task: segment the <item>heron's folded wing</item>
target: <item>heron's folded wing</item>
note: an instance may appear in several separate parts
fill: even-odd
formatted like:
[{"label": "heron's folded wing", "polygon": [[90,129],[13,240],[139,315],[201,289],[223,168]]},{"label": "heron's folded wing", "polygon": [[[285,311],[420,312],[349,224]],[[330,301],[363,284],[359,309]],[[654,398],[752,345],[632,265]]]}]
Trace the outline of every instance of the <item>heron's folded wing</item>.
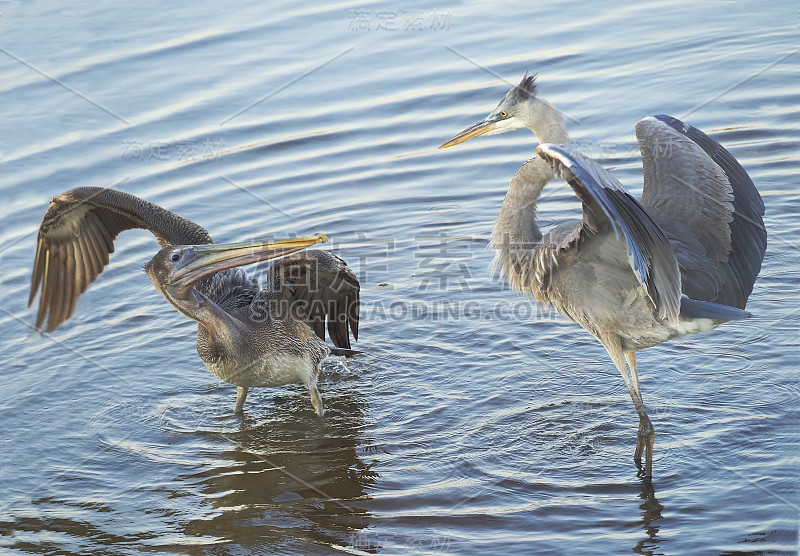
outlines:
[{"label": "heron's folded wing", "polygon": [[35,326],[40,330],[47,321],[45,329],[50,332],[72,316],[78,298],[102,271],[114,249],[113,241],[121,231],[136,228],[147,229],[154,233],[162,246],[190,244],[211,243],[211,238],[203,228],[156,205],[124,192],[96,187],[81,187],[62,193],[54,197],[45,215],[39,230],[29,300],[30,306],[40,291],[40,297]]},{"label": "heron's folded wing", "polygon": [[327,251],[311,250],[285,257],[275,262],[269,270],[269,285],[287,305],[292,315],[309,325],[321,339],[325,340],[325,325],[327,321],[328,334],[336,347],[350,349],[350,331],[356,341],[358,337],[360,286],[357,277],[342,259]]},{"label": "heron's folded wing", "polygon": [[681,287],[680,275],[675,254],[665,234],[638,201],[630,195],[610,173],[591,159],[564,146],[548,144],[542,144],[535,151],[553,166],[556,175],[567,181],[583,204],[583,216],[580,231],[571,240],[577,239],[582,234],[611,230],[626,241],[629,262],[634,274],[649,296],[660,318],[676,323],[680,307]]}]

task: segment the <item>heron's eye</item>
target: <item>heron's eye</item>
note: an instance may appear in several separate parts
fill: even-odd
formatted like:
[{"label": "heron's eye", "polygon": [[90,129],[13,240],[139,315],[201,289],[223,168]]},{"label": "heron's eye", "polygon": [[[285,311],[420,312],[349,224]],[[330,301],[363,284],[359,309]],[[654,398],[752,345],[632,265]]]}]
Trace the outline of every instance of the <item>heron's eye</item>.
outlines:
[{"label": "heron's eye", "polygon": [[502,111],[498,114],[503,118],[507,117],[507,113],[504,111]]},{"label": "heron's eye", "polygon": [[180,254],[178,253],[173,253],[171,257],[172,262],[176,262],[180,260]]}]

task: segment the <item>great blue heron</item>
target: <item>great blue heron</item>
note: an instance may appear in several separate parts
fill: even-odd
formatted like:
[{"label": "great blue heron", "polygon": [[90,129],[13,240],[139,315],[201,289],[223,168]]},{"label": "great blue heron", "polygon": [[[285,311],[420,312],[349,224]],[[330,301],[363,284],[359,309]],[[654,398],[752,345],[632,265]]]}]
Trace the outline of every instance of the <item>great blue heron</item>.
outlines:
[{"label": "great blue heron", "polygon": [[[727,150],[701,131],[670,116],[661,115],[642,119],[635,127],[644,169],[644,186],[641,201],[634,199],[609,172],[588,158],[570,149],[564,117],[537,93],[534,76],[525,76],[485,119],[458,134],[439,148],[449,147],[478,136],[528,127],[540,141],[536,156],[524,164],[512,180],[491,235],[496,264],[515,290],[529,294],[539,303],[551,304],[563,315],[584,327],[602,343],[624,380],[640,419],[634,459],[641,477],[652,478],[652,457],[655,433],[642,401],[634,352],[686,334],[711,330],[723,322],[749,317],[744,306],[759,272],[766,248],[763,201],[747,173]],[[543,236],[537,225],[536,209],[543,187],[557,175],[568,182],[583,205],[582,221],[558,224]],[[640,460],[644,450],[647,454],[644,469]]]},{"label": "great blue heron", "polygon": [[236,266],[276,258],[328,240],[324,235],[270,242],[256,241],[214,245],[206,229],[152,203],[118,190],[82,186],[53,197],[39,231],[29,304],[41,289],[35,328],[51,331],[73,315],[78,297],[102,271],[114,249],[113,241],[121,231],[137,228],[146,229],[154,234],[162,248],[144,267],[159,293],[182,314],[198,322],[197,351],[208,369],[222,380],[237,386],[236,413],[241,412],[249,387],[271,387],[300,382],[308,387],[314,409],[321,417],[324,405],[316,385],[320,363],[330,350],[325,343],[325,322],[334,345],[346,352],[351,348],[348,327],[357,340],[359,309],[359,281],[343,260],[326,251],[313,250],[285,257],[270,266],[265,290]]}]

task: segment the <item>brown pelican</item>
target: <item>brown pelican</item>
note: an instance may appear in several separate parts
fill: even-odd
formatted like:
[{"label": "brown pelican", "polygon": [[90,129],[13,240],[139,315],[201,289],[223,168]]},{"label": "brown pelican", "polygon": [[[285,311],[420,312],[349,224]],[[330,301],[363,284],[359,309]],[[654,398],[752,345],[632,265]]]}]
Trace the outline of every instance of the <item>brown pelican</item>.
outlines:
[{"label": "brown pelican", "polygon": [[[519,85],[511,89],[488,117],[458,134],[440,148],[455,145],[473,137],[524,128],[531,129],[541,143],[536,156],[524,164],[512,180],[491,235],[496,264],[515,290],[529,294],[539,303],[551,304],[563,315],[584,327],[602,343],[625,381],[640,420],[634,460],[642,477],[651,478],[655,431],[645,410],[638,382],[635,351],[687,334],[710,330],[724,322],[750,316],[744,309],[766,251],[763,202],[749,175],[727,150],[701,131],[670,116],[661,115],[642,119],[635,128],[644,167],[644,190],[639,202],[607,171],[592,160],[570,149],[564,118],[550,103],[538,96],[533,76],[525,76]],[[543,187],[556,176],[567,181],[583,204],[582,221],[561,223],[543,235],[537,226],[536,209]],[[644,450],[647,456],[644,470],[640,461]]]},{"label": "brown pelican", "polygon": [[[330,351],[325,342],[325,322],[332,342],[346,354],[350,349],[349,329],[357,340],[359,309],[359,281],[343,260],[326,251],[296,252],[327,239],[324,235],[270,242],[255,241],[215,245],[206,229],[152,203],[118,190],[82,186],[53,197],[39,230],[29,306],[40,291],[36,328],[52,331],[73,315],[78,297],[102,271],[114,249],[114,240],[121,231],[137,228],[146,229],[155,235],[162,249],[145,266],[147,275],[164,298],[185,316],[198,322],[197,351],[208,369],[222,380],[237,386],[236,413],[241,412],[249,387],[272,387],[298,382],[307,385],[315,411],[322,416],[323,402],[316,385],[321,361]],[[272,264],[264,290],[238,266],[294,253]]]}]

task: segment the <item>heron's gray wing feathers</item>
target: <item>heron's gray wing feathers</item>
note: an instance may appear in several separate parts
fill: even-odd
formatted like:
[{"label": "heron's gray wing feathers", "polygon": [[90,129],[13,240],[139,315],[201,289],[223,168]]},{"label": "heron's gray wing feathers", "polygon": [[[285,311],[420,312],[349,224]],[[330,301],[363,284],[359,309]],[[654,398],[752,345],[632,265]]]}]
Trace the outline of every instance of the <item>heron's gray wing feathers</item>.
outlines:
[{"label": "heron's gray wing feathers", "polygon": [[114,251],[113,241],[121,231],[136,228],[147,229],[154,233],[162,247],[168,245],[211,243],[211,238],[203,228],[156,205],[124,192],[96,187],[81,187],[55,196],[46,212],[38,234],[37,248],[32,275],[29,306],[40,291],[39,306],[35,324],[40,330],[47,321],[46,330],[50,332],[73,315],[78,297],[101,272],[109,260],[109,254]]},{"label": "heron's gray wing feathers", "polygon": [[636,278],[645,289],[657,312],[658,317],[673,322],[677,321],[680,308],[681,288],[679,269],[675,254],[665,234],[638,201],[631,196],[611,174],[591,159],[564,146],[548,144],[541,144],[536,151],[553,166],[556,175],[567,181],[583,204],[582,225],[564,239],[564,243],[574,243],[584,234],[613,230],[617,236],[621,235],[626,242],[629,263]]},{"label": "heron's gray wing feathers", "polygon": [[635,130],[642,156],[644,184],[641,202],[666,231],[678,234],[680,240],[700,244],[704,257],[717,264],[727,259],[730,251],[730,223],[733,211],[733,196],[730,184],[722,169],[710,159],[695,142],[660,120],[651,117],[643,119],[636,124]]},{"label": "heron's gray wing feathers", "polygon": [[336,347],[350,349],[350,331],[356,341],[358,337],[360,287],[357,277],[342,259],[327,251],[317,250],[309,250],[282,258],[274,263],[269,270],[268,286],[278,295],[279,299],[286,303],[291,314],[311,327],[321,339],[325,340],[325,325],[327,321],[328,334]]},{"label": "heron's gray wing feathers", "polygon": [[636,133],[642,155],[644,171],[644,188],[641,202],[666,232],[674,246],[681,269],[684,293],[691,298],[719,303],[743,309],[759,271],[766,248],[766,232],[763,224],[764,204],[752,181],[743,168],[727,150],[700,130],[666,114],[642,119],[636,126]]}]

